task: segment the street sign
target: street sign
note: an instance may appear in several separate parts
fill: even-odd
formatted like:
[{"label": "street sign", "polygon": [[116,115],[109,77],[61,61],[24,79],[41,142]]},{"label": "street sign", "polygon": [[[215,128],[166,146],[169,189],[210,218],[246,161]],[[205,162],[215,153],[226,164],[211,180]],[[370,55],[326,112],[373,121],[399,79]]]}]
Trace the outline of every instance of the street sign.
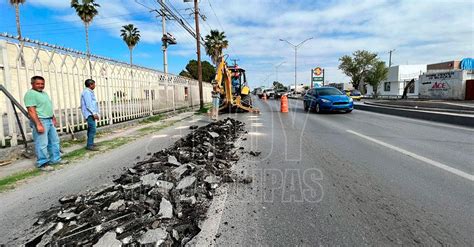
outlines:
[{"label": "street sign", "polygon": [[315,82],[323,82],[324,84],[324,69],[320,68],[321,67],[317,67],[311,70],[311,84],[313,88],[314,81]]}]

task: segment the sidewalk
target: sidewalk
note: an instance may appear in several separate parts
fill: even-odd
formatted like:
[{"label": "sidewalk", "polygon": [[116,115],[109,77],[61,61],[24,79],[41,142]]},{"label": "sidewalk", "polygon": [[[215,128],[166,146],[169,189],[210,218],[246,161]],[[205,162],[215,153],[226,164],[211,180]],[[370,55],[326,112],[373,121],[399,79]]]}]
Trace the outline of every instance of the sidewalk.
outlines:
[{"label": "sidewalk", "polygon": [[[190,112],[178,113],[177,115],[151,123],[140,123],[132,127],[126,126],[116,129],[110,130],[110,132],[105,132],[95,138],[100,151],[93,152],[84,150],[85,140],[69,141],[64,141],[61,143],[63,152],[62,156],[64,160],[67,160],[72,162],[81,158],[86,158],[112,149],[134,140],[154,131],[157,131],[163,128],[168,127],[184,119],[192,117],[196,112],[192,111]],[[15,174],[28,171],[32,171],[36,169],[35,162],[35,158],[30,159],[23,159],[17,160],[10,164],[0,167],[0,179],[2,179]],[[146,118],[141,120],[147,121]]]}]

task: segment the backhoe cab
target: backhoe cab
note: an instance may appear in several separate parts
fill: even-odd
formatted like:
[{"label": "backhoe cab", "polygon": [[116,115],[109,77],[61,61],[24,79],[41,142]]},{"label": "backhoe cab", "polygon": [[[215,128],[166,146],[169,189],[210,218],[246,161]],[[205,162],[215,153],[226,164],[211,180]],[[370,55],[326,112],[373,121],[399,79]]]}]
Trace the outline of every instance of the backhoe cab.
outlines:
[{"label": "backhoe cab", "polygon": [[223,58],[219,65],[214,82],[217,84],[217,89],[221,96],[220,101],[220,106],[219,110],[225,112],[250,112],[257,113],[260,111],[256,108],[252,107],[252,102],[250,94],[250,88],[248,87],[245,73],[245,69],[240,68],[236,65],[228,67],[224,59]]}]

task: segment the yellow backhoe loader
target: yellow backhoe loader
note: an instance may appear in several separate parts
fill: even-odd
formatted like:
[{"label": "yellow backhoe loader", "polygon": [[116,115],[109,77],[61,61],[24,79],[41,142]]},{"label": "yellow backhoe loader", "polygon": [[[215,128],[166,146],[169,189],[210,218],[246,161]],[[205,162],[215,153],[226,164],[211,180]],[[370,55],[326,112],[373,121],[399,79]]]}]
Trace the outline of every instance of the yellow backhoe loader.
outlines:
[{"label": "yellow backhoe loader", "polygon": [[245,70],[241,68],[240,69],[236,63],[234,66],[227,66],[225,59],[221,59],[221,61],[218,66],[215,78],[213,83],[217,83],[217,89],[221,96],[220,99],[220,104],[219,111],[224,112],[244,112],[259,113],[258,109],[253,107],[250,93],[250,89],[247,84]]}]

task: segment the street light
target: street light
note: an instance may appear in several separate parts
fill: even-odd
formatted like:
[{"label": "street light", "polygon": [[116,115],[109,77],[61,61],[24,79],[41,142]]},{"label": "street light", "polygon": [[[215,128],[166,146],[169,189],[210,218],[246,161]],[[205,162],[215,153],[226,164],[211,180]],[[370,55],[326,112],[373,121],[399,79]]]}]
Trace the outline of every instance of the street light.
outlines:
[{"label": "street light", "polygon": [[284,60],[283,62],[282,62],[279,64],[275,66],[276,72],[276,81],[279,82],[278,79],[278,71],[279,67],[283,65],[285,62]]},{"label": "street light", "polygon": [[295,85],[294,92],[296,95],[297,81],[297,49],[303,44],[309,40],[313,39],[313,37],[309,38],[307,38],[307,39],[301,42],[297,45],[295,45],[287,40],[283,39],[279,39],[280,41],[284,41],[286,42],[294,48],[295,52],[295,76],[294,74],[295,80]]}]

